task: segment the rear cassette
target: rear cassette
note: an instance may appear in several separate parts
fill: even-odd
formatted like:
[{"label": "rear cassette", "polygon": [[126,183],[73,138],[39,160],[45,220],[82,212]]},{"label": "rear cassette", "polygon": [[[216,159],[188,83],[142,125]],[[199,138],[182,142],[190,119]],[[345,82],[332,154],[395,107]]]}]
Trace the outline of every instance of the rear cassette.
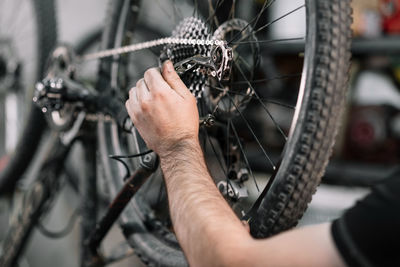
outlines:
[{"label": "rear cassette", "polygon": [[[161,58],[162,62],[167,59],[171,60],[174,64],[191,57],[197,56],[210,57],[211,52],[210,47],[199,43],[193,44],[170,44],[164,47]],[[172,33],[172,37],[177,38],[193,40],[211,40],[212,36],[209,29],[203,21],[197,18],[190,17],[183,20]],[[201,70],[201,67],[197,67],[192,71],[185,72],[181,77],[185,84],[196,98],[200,98],[206,84],[207,77],[205,72]]]}]

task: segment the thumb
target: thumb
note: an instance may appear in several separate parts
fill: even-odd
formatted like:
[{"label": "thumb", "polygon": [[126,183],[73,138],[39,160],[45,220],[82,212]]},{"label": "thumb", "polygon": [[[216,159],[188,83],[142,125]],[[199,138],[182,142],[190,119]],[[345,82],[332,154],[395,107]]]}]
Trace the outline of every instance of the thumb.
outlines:
[{"label": "thumb", "polygon": [[165,80],[171,88],[184,98],[190,94],[191,95],[190,91],[188,89],[174,69],[173,63],[169,60],[168,60],[163,64],[162,71],[162,75]]}]

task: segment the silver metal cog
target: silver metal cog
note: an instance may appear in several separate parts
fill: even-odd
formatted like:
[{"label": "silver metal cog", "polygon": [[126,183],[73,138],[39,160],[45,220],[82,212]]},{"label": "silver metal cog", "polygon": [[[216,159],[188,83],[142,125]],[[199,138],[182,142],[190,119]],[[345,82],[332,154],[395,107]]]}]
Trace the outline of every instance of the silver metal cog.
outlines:
[{"label": "silver metal cog", "polygon": [[[194,17],[188,17],[178,24],[172,34],[173,39],[174,38],[200,40],[211,40],[212,36],[208,27],[202,20]],[[169,44],[165,46],[163,52],[169,60],[170,59],[174,64],[188,58],[198,55],[208,57],[210,57],[210,46],[203,45],[205,43],[196,42],[196,44]],[[199,67],[192,71],[188,72],[183,75],[182,79],[196,98],[200,98],[204,90],[207,79],[207,75]]]}]

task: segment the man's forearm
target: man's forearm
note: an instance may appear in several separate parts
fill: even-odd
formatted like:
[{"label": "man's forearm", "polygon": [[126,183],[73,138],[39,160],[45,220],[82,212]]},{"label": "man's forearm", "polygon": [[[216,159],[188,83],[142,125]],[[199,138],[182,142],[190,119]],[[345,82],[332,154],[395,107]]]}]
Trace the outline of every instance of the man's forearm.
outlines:
[{"label": "man's forearm", "polygon": [[191,266],[308,266],[343,266],[329,234],[330,226],[326,224],[295,230],[264,240],[254,240],[243,226],[219,192],[208,172],[199,144],[196,142],[191,144],[181,144],[168,155],[161,157],[161,166],[166,180],[171,216],[177,237]]},{"label": "man's forearm", "polygon": [[129,93],[129,99],[126,104],[129,115],[149,148],[154,150],[160,157],[167,187],[171,216],[178,239],[191,266],[264,266],[332,266],[343,265],[335,249],[329,233],[329,225],[317,226],[304,230],[296,230],[262,241],[252,239],[250,235],[233,212],[220,194],[208,172],[197,137],[199,130],[199,117],[196,100],[176,73],[172,62],[168,61],[164,65],[161,74],[159,69],[150,69]]},{"label": "man's forearm", "polygon": [[169,155],[161,156],[161,166],[166,180],[171,216],[174,226],[179,225],[175,229],[176,234],[180,242],[191,265],[201,262],[205,266],[208,264],[219,265],[218,261],[223,261],[223,251],[230,247],[240,246],[246,243],[251,238],[239,220],[228,205],[217,189],[207,170],[202,151],[198,142],[194,141],[191,143],[186,143],[178,144],[176,148]]}]

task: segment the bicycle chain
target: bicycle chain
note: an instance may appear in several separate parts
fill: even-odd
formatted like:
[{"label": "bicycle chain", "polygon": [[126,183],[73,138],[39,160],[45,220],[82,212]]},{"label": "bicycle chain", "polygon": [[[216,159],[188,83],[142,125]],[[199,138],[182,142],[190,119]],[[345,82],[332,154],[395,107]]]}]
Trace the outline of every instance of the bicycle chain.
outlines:
[{"label": "bicycle chain", "polygon": [[213,77],[219,80],[226,80],[230,77],[232,61],[232,49],[228,47],[227,42],[219,36],[213,36],[208,27],[201,19],[193,17],[189,17],[182,20],[173,31],[171,36],[150,41],[130,45],[98,52],[82,56],[80,59],[81,62],[89,60],[99,59],[109,57],[114,57],[120,55],[160,46],[164,46],[159,57],[160,63],[168,59],[172,61],[176,70],[193,95],[197,98],[201,98],[206,86],[207,77]]},{"label": "bicycle chain", "polygon": [[185,38],[165,37],[167,38],[162,38],[154,40],[130,45],[112,49],[105,50],[93,53],[88,54],[77,58],[80,63],[86,61],[99,59],[121,55],[155,47],[165,45],[175,45],[212,46],[214,45],[217,46],[224,44],[224,41],[218,40],[214,40],[192,39]]}]

